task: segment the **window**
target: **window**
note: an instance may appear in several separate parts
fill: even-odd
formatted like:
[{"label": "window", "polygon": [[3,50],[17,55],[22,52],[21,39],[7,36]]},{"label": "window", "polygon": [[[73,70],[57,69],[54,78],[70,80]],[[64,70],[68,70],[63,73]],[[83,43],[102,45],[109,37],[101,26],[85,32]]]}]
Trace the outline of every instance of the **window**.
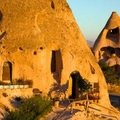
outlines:
[{"label": "window", "polygon": [[56,51],[52,51],[51,66],[51,72],[56,72]]},{"label": "window", "polygon": [[119,28],[118,27],[114,29],[110,29],[107,34],[107,38],[114,38],[118,37],[119,33],[118,35],[119,31]]},{"label": "window", "polygon": [[1,11],[0,12],[0,22],[2,19],[3,15]]},{"label": "window", "polygon": [[3,69],[2,80],[10,80],[11,82],[12,78],[12,64],[9,62],[5,62],[3,65]]}]

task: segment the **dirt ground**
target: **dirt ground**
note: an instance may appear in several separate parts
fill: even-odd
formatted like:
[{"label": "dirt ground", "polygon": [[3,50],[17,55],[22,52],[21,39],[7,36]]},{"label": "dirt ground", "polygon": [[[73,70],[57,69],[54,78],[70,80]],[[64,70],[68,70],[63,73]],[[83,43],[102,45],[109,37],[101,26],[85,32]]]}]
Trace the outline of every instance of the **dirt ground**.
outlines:
[{"label": "dirt ground", "polygon": [[67,107],[70,103],[68,101],[64,101],[62,102],[61,102],[58,108],[53,107],[53,111],[43,118],[39,120],[104,120],[102,119],[107,120],[120,120],[120,115],[119,111],[111,106],[111,111],[110,109],[108,110],[102,109],[96,105],[95,104],[91,104],[90,107],[92,107],[88,109],[88,110],[87,112],[85,106],[79,105],[74,106],[72,110],[71,107],[72,106]]},{"label": "dirt ground", "polygon": [[[67,100],[64,100],[60,101],[59,106],[57,107],[53,106],[53,108],[52,112],[45,116],[44,118],[40,119],[41,120],[104,120],[102,119],[107,120],[120,120],[120,112],[112,106],[108,109],[104,108],[104,109],[101,107],[97,105],[92,103],[90,104],[89,105],[88,109],[86,109],[86,105],[84,104],[74,104],[70,102],[70,101],[66,99]],[[16,104],[8,93],[8,97],[3,97],[1,94],[0,99],[0,120],[4,120],[6,119],[2,119],[8,114],[5,110],[2,109],[6,106],[10,109],[15,109],[13,108],[19,104],[19,102],[17,103]],[[120,102],[120,101],[118,101],[114,100],[111,102],[118,103],[117,106]],[[14,93],[13,90],[12,93]],[[17,93],[18,95],[18,90]],[[11,94],[11,91],[10,92]]]}]

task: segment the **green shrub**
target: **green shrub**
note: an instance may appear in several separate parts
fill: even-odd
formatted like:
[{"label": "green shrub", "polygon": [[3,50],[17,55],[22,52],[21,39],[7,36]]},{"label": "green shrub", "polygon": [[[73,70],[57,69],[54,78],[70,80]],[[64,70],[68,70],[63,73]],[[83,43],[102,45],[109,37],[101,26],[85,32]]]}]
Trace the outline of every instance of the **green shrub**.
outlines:
[{"label": "green shrub", "polygon": [[32,87],[33,83],[33,81],[31,80],[26,80],[25,79],[24,84],[29,85],[29,87]]},{"label": "green shrub", "polygon": [[112,84],[117,84],[118,85],[119,84],[120,86],[120,82],[119,78],[118,78],[116,73],[115,70],[114,66],[112,67],[108,66],[106,63],[100,62],[99,65],[100,66],[103,73],[106,79],[106,82]]},{"label": "green shrub", "polygon": [[16,83],[19,85],[23,85],[24,83],[24,79],[22,78],[18,78],[20,79],[16,79]]},{"label": "green shrub", "polygon": [[23,103],[19,106],[17,110],[13,111],[10,112],[8,117],[7,120],[38,120],[42,117],[48,113],[52,110],[52,102],[46,97],[38,96],[34,96],[36,97],[32,97],[28,99]]},{"label": "green shrub", "polygon": [[17,79],[13,79],[11,84],[16,85],[29,85],[30,89],[32,87],[33,83],[33,81],[28,79],[26,80],[23,78],[15,78]]},{"label": "green shrub", "polygon": [[84,93],[88,92],[92,87],[92,86],[89,80],[86,79],[82,77],[78,71],[75,72],[70,75],[77,81],[76,88],[78,88],[78,90],[80,91],[76,92],[76,94],[75,98],[78,98],[83,99]]}]

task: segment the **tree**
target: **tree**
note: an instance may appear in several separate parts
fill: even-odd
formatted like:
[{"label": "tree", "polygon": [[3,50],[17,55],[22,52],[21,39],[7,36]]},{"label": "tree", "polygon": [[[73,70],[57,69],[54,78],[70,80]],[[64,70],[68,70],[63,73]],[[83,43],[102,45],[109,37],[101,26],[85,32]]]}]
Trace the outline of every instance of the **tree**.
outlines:
[{"label": "tree", "polygon": [[83,93],[88,92],[91,88],[92,90],[92,86],[90,82],[88,82],[90,81],[84,78],[83,79],[79,72],[76,73],[76,77],[78,84],[78,88],[81,90],[79,91],[82,98],[83,94]]},{"label": "tree", "polygon": [[106,81],[107,83],[116,84],[117,84],[119,79],[118,78],[116,74],[114,66],[111,67],[106,64],[107,63],[100,62],[99,65],[100,66],[102,71],[103,71],[104,77],[105,75]]}]

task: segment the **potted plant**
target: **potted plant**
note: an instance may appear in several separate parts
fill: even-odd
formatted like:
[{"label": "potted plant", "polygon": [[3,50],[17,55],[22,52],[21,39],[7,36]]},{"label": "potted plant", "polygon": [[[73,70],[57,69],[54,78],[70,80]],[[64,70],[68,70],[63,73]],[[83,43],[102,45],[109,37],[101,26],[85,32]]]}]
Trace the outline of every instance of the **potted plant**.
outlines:
[{"label": "potted plant", "polygon": [[25,80],[24,83],[25,85],[29,85],[30,88],[32,88],[33,82],[32,80]]},{"label": "potted plant", "polygon": [[18,85],[23,85],[24,84],[24,80],[22,79],[17,79],[16,82]]}]

